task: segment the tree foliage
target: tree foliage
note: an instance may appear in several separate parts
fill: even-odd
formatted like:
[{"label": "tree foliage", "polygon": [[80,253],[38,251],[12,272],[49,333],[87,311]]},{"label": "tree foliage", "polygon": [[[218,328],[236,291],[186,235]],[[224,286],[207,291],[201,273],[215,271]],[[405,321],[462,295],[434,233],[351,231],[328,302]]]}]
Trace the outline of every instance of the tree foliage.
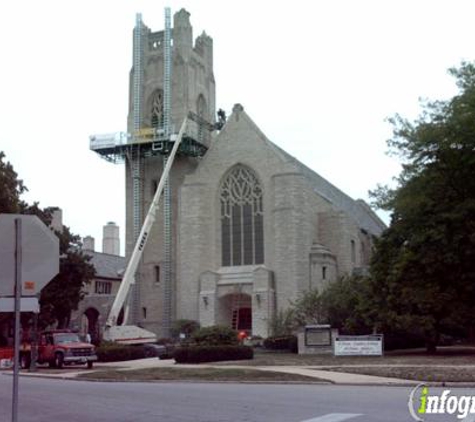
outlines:
[{"label": "tree foliage", "polygon": [[370,323],[368,317],[370,311],[369,292],[369,278],[355,275],[351,276],[346,275],[340,278],[335,282],[331,284],[322,292],[321,299],[328,323],[333,327],[338,328],[341,334],[350,334],[359,335],[371,333],[373,327]]},{"label": "tree foliage", "polygon": [[342,334],[366,334],[372,332],[372,327],[369,317],[370,310],[369,293],[369,281],[367,277],[357,276],[343,276],[336,281],[330,284],[322,291],[315,289],[303,292],[297,300],[293,302],[287,313],[292,322],[293,329],[310,324],[329,324],[334,328],[338,328]]},{"label": "tree foliage", "polygon": [[306,325],[310,325],[327,323],[328,317],[325,311],[321,293],[318,289],[311,289],[300,294],[296,301],[291,302],[290,314],[295,327],[300,327]]},{"label": "tree foliage", "polygon": [[20,213],[22,203],[20,199],[21,194],[27,190],[23,183],[23,181],[19,179],[17,174],[14,170],[12,165],[7,161],[5,159],[5,154],[0,150],[0,213]]},{"label": "tree foliage", "polygon": [[[90,258],[81,252],[80,237],[72,233],[68,227],[64,226],[62,232],[55,232],[59,239],[60,247],[60,273],[41,291],[40,302],[40,325],[44,326],[56,324],[60,327],[65,327],[69,322],[71,311],[77,308],[79,301],[84,297],[83,286],[94,278],[94,268],[89,262]],[[5,160],[5,154],[0,151],[0,213],[13,213],[35,215],[39,217],[48,227],[52,220],[52,214],[55,208],[41,208],[37,202],[31,205],[22,200],[21,196],[27,189],[9,162]]]},{"label": "tree foliage", "polygon": [[393,126],[393,137],[388,143],[391,151],[399,156],[405,161],[395,189],[380,188],[372,194],[379,206],[392,212],[390,227],[377,242],[371,267],[372,281],[372,299],[379,315],[374,319],[381,327],[421,331],[425,335],[428,347],[433,350],[440,334],[461,325],[467,328],[471,322],[471,311],[475,303],[475,65],[463,62],[461,67],[448,71],[456,78],[460,93],[448,101],[427,102],[423,106],[423,112],[415,122],[411,122],[398,115],[391,119]]},{"label": "tree foliage", "polygon": [[172,338],[178,339],[180,336],[180,334],[185,334],[186,338],[190,338],[200,327],[200,325],[198,321],[186,319],[177,319],[173,324],[170,331]]},{"label": "tree foliage", "polygon": [[71,233],[67,226],[63,226],[62,232],[55,232],[59,239],[60,243],[60,270],[57,276],[49,283],[45,286],[41,292],[40,301],[41,308],[40,317],[40,325],[45,326],[55,324],[60,328],[68,327],[72,310],[76,310],[80,301],[84,298],[84,286],[89,283],[95,277],[95,270],[90,262],[90,256],[83,254],[81,247],[80,237]]},{"label": "tree foliage", "polygon": [[293,330],[295,329],[294,312],[294,308],[288,308],[284,309],[279,309],[271,320],[270,323],[270,331],[272,336],[284,336],[292,334]]}]

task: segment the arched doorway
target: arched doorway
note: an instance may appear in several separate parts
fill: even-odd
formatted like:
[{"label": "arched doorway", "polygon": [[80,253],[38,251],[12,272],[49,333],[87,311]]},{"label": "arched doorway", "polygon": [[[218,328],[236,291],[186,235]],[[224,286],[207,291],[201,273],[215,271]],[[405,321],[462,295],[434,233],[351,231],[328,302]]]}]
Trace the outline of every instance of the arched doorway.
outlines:
[{"label": "arched doorway", "polygon": [[98,323],[99,316],[99,312],[94,308],[90,307],[83,314],[81,331],[84,335],[89,333],[91,337],[92,343],[97,344],[100,342],[100,333]]},{"label": "arched doorway", "polygon": [[252,331],[252,307],[241,307],[233,311],[233,329],[239,330]]}]

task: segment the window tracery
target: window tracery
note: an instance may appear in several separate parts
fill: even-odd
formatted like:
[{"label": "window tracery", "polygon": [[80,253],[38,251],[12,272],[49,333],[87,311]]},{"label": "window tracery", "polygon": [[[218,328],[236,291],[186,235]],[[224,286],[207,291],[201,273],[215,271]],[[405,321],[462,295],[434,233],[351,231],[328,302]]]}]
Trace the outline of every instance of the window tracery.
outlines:
[{"label": "window tracery", "polygon": [[263,215],[263,192],[259,181],[252,170],[242,165],[238,165],[230,171],[222,183],[220,191],[222,242],[222,266],[229,266],[262,264],[264,260]]},{"label": "window tracery", "polygon": [[163,96],[163,90],[156,90],[153,94],[151,101],[151,127],[155,128],[159,128],[163,127],[164,119]]}]

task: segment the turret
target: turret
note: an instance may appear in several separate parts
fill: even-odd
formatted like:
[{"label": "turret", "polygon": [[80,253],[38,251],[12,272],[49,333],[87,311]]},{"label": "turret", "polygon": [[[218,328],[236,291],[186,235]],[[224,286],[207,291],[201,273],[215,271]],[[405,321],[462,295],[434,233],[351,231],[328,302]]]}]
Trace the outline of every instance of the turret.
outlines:
[{"label": "turret", "polygon": [[204,32],[200,36],[196,38],[195,47],[195,52],[203,58],[205,62],[211,70],[213,67],[213,39]]},{"label": "turret", "polygon": [[193,40],[192,27],[190,23],[190,13],[185,10],[186,9],[182,9],[174,15],[173,38],[173,42],[174,46],[183,57],[183,58],[187,59],[189,56],[193,46]]}]

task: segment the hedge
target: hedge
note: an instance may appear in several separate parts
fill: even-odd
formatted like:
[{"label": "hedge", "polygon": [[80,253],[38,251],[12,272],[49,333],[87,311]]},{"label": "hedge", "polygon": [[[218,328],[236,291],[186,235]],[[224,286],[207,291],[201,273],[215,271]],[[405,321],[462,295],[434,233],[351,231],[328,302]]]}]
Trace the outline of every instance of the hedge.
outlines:
[{"label": "hedge", "polygon": [[236,360],[253,359],[253,351],[252,347],[246,346],[238,346],[226,345],[224,346],[191,346],[181,347],[175,350],[174,357],[176,363],[196,363],[221,361]]},{"label": "hedge", "polygon": [[150,357],[150,352],[145,348],[141,346],[126,345],[106,344],[107,345],[102,345],[96,348],[96,353],[98,357],[98,362],[106,362],[123,361],[140,359]]},{"label": "hedge", "polygon": [[217,325],[213,326],[203,327],[194,332],[192,336],[192,340],[201,346],[215,346],[232,345],[236,345],[239,343],[238,338],[238,333],[234,330],[227,326]]}]

